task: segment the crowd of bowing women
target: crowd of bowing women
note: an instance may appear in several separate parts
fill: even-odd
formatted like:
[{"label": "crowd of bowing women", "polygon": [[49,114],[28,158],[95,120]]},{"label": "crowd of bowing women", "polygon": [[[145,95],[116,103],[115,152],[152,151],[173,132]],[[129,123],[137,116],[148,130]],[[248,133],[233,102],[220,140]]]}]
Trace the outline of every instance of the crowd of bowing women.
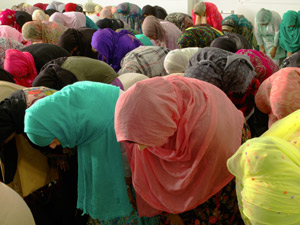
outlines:
[{"label": "crowd of bowing women", "polygon": [[54,1],[49,4],[39,3],[32,5],[24,3],[0,11],[0,139],[2,147],[0,153],[0,224],[27,225],[205,225],[217,224],[226,225],[300,224],[300,122],[300,35],[300,13],[290,9],[281,17],[277,12],[262,8],[258,10],[253,24],[243,15],[233,14],[223,18],[215,4],[202,1],[195,4],[191,15],[179,12],[167,12],[163,7],[147,5],[142,7],[129,2],[104,7],[96,3],[88,2],[84,5]]}]

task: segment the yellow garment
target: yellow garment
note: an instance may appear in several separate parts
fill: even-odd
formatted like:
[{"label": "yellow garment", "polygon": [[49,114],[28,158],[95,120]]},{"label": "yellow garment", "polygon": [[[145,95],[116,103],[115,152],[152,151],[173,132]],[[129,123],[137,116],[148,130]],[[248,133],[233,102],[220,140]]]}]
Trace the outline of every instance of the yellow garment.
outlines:
[{"label": "yellow garment", "polygon": [[245,224],[250,225],[266,224],[275,225],[281,225],[300,224],[300,148],[299,144],[300,124],[300,110],[299,110],[273,124],[271,128],[260,137],[249,140],[241,146],[238,150],[227,162],[227,166],[230,172],[236,176],[237,190],[237,195],[241,214],[244,220]]},{"label": "yellow garment", "polygon": [[26,87],[21,86],[11,82],[4,81],[0,81],[0,101],[1,101],[12,94],[14,92],[18,90],[24,89]]},{"label": "yellow garment", "polygon": [[26,138],[21,133],[15,136],[18,153],[18,157],[17,170],[13,181],[8,185],[20,194],[20,195],[24,197],[30,194],[34,191],[50,183],[50,181],[58,178],[58,175],[55,170],[53,171],[49,168],[48,163],[47,157],[45,156],[37,150],[32,147]]}]

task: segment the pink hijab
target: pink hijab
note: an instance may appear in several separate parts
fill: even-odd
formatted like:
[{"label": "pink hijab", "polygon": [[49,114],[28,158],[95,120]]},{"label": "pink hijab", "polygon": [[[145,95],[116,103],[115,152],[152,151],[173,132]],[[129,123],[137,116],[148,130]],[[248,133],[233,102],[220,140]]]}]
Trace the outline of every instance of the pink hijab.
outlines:
[{"label": "pink hijab", "polygon": [[107,6],[103,8],[100,13],[100,17],[101,19],[108,18],[112,18],[113,14],[112,13],[112,6]]},{"label": "pink hijab", "polygon": [[[226,160],[233,155],[240,145],[244,118],[242,114],[222,91],[213,85],[196,79],[178,76],[168,76],[166,77],[157,77],[138,82],[119,97],[115,112],[115,129],[118,142],[124,142],[132,172],[132,181],[136,192],[138,209],[140,216],[153,216],[163,211],[176,214],[192,209],[203,203],[223,188],[234,177],[227,171]],[[138,150],[138,145],[134,143],[150,146],[143,150]]]},{"label": "pink hijab", "polygon": [[261,83],[271,75],[279,70],[279,68],[273,61],[273,60],[263,53],[259,51],[250,49],[241,49],[236,52],[236,54],[243,55],[248,55],[256,73],[256,77],[260,82]]},{"label": "pink hijab", "polygon": [[10,26],[6,25],[1,25],[0,28],[0,37],[4,37],[13,39],[19,42],[24,44],[25,43],[26,43],[25,39],[23,38],[22,33],[17,30],[14,28]]},{"label": "pink hijab", "polygon": [[20,31],[20,27],[18,25],[16,21],[15,16],[16,11],[8,9],[6,9],[0,12],[0,25],[7,25],[12,27]]},{"label": "pink hijab", "polygon": [[[208,2],[205,2],[206,10],[206,14],[207,24],[211,25],[211,26],[220,31],[222,31],[222,22],[223,18],[216,5],[212,3]],[[193,8],[192,13],[193,24],[195,24],[196,19],[196,15],[194,14],[194,10]]]},{"label": "pink hijab", "polygon": [[5,56],[4,69],[7,71],[12,74],[16,83],[25,87],[32,87],[32,83],[34,79],[37,75],[37,71],[36,69],[34,60],[32,55],[28,52],[22,52],[16,49],[9,49],[5,51]]},{"label": "pink hijab", "polygon": [[86,18],[84,14],[80,12],[66,12],[64,13],[56,12],[50,16],[49,21],[55,22],[63,25],[68,28],[72,28],[77,29],[82,27],[86,27]]},{"label": "pink hijab", "polygon": [[300,109],[300,68],[292,67],[288,67],[281,69],[268,78],[261,84],[255,97],[255,102],[259,110],[266,114],[269,114],[269,128],[276,121],[281,119],[295,111]]}]

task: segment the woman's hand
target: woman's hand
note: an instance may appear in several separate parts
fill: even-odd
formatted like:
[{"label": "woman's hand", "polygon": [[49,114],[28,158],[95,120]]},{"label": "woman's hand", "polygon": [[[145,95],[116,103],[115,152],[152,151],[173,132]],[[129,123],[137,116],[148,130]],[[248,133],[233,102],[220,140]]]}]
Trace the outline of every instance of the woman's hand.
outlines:
[{"label": "woman's hand", "polygon": [[276,54],[277,47],[275,46],[274,45],[270,51],[270,54],[271,58],[274,58]]},{"label": "woman's hand", "polygon": [[260,45],[259,48],[261,52],[265,54],[265,50],[264,45]]},{"label": "woman's hand", "polygon": [[287,52],[287,57],[291,56],[293,53],[291,52]]},{"label": "woman's hand", "polygon": [[175,214],[170,214],[166,215],[166,222],[170,225],[184,225],[184,223],[179,215]]}]

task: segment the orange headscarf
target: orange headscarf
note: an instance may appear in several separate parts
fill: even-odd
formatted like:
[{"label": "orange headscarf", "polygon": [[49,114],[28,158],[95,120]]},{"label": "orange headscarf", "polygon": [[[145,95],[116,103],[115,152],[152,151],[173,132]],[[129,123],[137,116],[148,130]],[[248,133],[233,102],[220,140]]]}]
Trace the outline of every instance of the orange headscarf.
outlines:
[{"label": "orange headscarf", "polygon": [[275,121],[279,120],[293,112],[300,109],[300,68],[292,67],[287,67],[278,71],[268,78],[261,84],[255,97],[255,102],[259,110],[266,114],[269,114],[269,128]]},{"label": "orange headscarf", "polygon": [[[213,85],[203,81],[179,76],[169,76],[167,77],[157,77],[138,82],[119,97],[115,112],[115,129],[118,142],[124,141],[132,172],[132,180],[137,196],[138,209],[140,216],[153,216],[163,211],[176,214],[192,209],[203,203],[223,188],[233,177],[227,169],[226,164],[227,159],[232,156],[240,146],[244,119],[242,114],[222,91]],[[149,146],[142,151],[138,149],[138,145],[133,143],[137,143]]]}]

